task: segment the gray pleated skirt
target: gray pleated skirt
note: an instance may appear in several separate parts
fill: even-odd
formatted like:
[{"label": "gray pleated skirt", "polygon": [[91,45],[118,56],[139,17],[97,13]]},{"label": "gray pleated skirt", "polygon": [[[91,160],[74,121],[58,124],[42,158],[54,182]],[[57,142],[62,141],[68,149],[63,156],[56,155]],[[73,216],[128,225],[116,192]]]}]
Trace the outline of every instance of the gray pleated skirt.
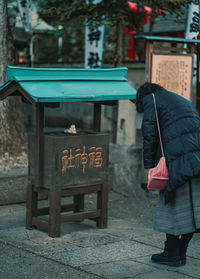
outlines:
[{"label": "gray pleated skirt", "polygon": [[[165,205],[164,200],[164,195],[160,190],[158,202],[156,209],[154,224],[154,229],[162,232],[174,235],[180,235],[188,233],[193,232],[197,229],[200,229],[200,179],[192,179],[192,194],[190,196],[189,183],[184,184],[184,185],[176,190],[175,199],[171,202]],[[192,195],[192,200],[190,199]]]}]

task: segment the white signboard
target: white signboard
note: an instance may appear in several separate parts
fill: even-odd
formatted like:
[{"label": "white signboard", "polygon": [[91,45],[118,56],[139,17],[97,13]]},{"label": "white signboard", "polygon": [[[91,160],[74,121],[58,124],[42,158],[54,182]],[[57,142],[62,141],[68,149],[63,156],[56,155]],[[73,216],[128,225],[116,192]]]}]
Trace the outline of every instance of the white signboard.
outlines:
[{"label": "white signboard", "polygon": [[[96,23],[93,21],[89,22],[87,22],[85,29],[85,68],[100,68],[102,67],[102,63],[104,47],[104,36],[105,28],[104,24],[103,26],[95,27]],[[96,4],[100,3],[103,0],[95,0],[91,1],[86,1],[91,3]]]},{"label": "white signboard", "polygon": [[[188,12],[187,21],[185,34],[185,38],[188,39],[197,39],[197,38],[199,31],[199,0],[194,0],[194,2],[190,4],[189,3]],[[194,65],[193,72],[193,85],[196,81],[197,71],[197,55],[195,52],[193,60],[194,58],[193,65]],[[196,50],[197,52],[197,49]]]},{"label": "white signboard", "polygon": [[30,16],[31,10],[31,0],[18,0],[18,7],[20,14],[22,23],[26,32],[31,33],[31,14]]},{"label": "white signboard", "polygon": [[186,29],[185,36],[186,39],[197,39],[197,38],[199,31],[199,0],[195,0],[194,3],[189,4],[188,13]]}]

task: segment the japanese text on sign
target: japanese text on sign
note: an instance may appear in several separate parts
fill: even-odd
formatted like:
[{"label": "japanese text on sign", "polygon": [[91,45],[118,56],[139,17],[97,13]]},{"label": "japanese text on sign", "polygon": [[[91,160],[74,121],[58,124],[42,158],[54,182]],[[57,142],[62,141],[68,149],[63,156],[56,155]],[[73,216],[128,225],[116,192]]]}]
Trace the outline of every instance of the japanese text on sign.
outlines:
[{"label": "japanese text on sign", "polygon": [[188,39],[197,39],[197,36],[199,32],[199,0],[195,0],[194,2],[189,5],[187,20],[186,31],[186,35],[184,36]]},{"label": "japanese text on sign", "polygon": [[151,82],[156,83],[162,86],[168,90],[176,93],[186,98],[186,99],[190,100],[190,96],[192,77],[192,56],[180,55],[171,55],[153,54],[152,59],[151,78]]},{"label": "japanese text on sign", "polygon": [[[88,20],[85,29],[85,68],[98,68],[102,67],[103,50],[104,44],[104,29],[105,29],[104,25],[102,26],[97,26],[95,20]],[[103,0],[87,0],[86,2],[89,4],[94,3],[92,4],[97,4],[101,2]]]},{"label": "japanese text on sign", "polygon": [[192,23],[190,25],[190,32],[193,33],[193,32],[198,33],[199,31],[199,13],[195,12],[193,12]]},{"label": "japanese text on sign", "polygon": [[[197,39],[199,31],[199,0],[194,0],[193,2],[189,4],[187,16],[187,20],[185,34],[185,38],[188,39]],[[193,58],[194,59],[193,64],[193,85],[196,81],[197,73],[197,48],[196,46],[195,51]]]},{"label": "japanese text on sign", "polygon": [[83,173],[84,175],[86,171],[86,167],[93,168],[102,168],[103,164],[103,148],[101,147],[95,147],[93,146],[89,148],[89,152],[86,152],[86,147],[84,144],[83,147],[74,149],[72,148],[65,149],[62,153],[62,174],[64,174],[67,170],[76,168],[74,169],[82,168]]}]

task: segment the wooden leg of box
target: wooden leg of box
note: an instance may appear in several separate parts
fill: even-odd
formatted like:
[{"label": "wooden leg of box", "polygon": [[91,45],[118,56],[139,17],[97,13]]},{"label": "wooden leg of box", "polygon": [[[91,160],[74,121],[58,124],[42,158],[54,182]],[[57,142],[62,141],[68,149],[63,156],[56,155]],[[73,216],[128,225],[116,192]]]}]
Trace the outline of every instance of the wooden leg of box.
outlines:
[{"label": "wooden leg of box", "polygon": [[28,184],[27,187],[27,193],[26,210],[26,227],[27,229],[31,229],[33,227],[32,222],[32,218],[37,216],[37,211],[38,193],[36,192],[34,192],[34,185],[30,184]]},{"label": "wooden leg of box", "polygon": [[[79,212],[83,212],[84,210],[84,194],[78,194],[73,196],[74,204],[74,211],[72,212],[76,213]],[[79,222],[81,222],[84,220],[82,219],[78,220],[75,221]]]},{"label": "wooden leg of box", "polygon": [[54,191],[50,190],[49,193],[49,236],[52,237],[56,237],[60,236],[61,217],[60,215],[61,211],[61,191]]},{"label": "wooden leg of box", "polygon": [[107,224],[108,206],[108,188],[106,184],[102,184],[101,191],[98,191],[97,196],[97,209],[99,209],[101,213],[100,216],[97,221],[97,227],[100,228],[107,228]]},{"label": "wooden leg of box", "polygon": [[80,212],[84,210],[84,194],[77,194],[79,195],[74,195],[74,208],[75,206],[74,212]]}]

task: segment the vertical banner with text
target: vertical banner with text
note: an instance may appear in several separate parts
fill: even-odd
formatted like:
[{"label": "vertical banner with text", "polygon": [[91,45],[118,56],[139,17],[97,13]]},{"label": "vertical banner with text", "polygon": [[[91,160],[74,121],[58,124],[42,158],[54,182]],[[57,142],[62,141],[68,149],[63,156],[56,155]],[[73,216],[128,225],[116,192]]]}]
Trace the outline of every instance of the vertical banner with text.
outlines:
[{"label": "vertical banner with text", "polygon": [[[85,31],[85,68],[100,68],[102,67],[102,63],[104,48],[104,39],[105,27],[104,25],[96,27],[96,22],[93,20],[91,20],[86,22]],[[88,4],[97,4],[103,1],[101,0],[86,0],[87,5]]]},{"label": "vertical banner with text", "polygon": [[31,33],[32,29],[31,24],[31,0],[18,0],[18,7],[20,14],[22,23],[26,32]]},{"label": "vertical banner with text", "polygon": [[[197,39],[197,37],[199,33],[199,0],[194,0],[193,3],[189,4],[188,11],[186,27],[185,34],[185,38],[188,39]],[[197,73],[197,54],[195,53],[194,55],[194,59],[193,66],[194,64],[193,71],[193,83],[197,82],[196,81]],[[196,51],[194,51],[197,52],[197,48]]]}]

